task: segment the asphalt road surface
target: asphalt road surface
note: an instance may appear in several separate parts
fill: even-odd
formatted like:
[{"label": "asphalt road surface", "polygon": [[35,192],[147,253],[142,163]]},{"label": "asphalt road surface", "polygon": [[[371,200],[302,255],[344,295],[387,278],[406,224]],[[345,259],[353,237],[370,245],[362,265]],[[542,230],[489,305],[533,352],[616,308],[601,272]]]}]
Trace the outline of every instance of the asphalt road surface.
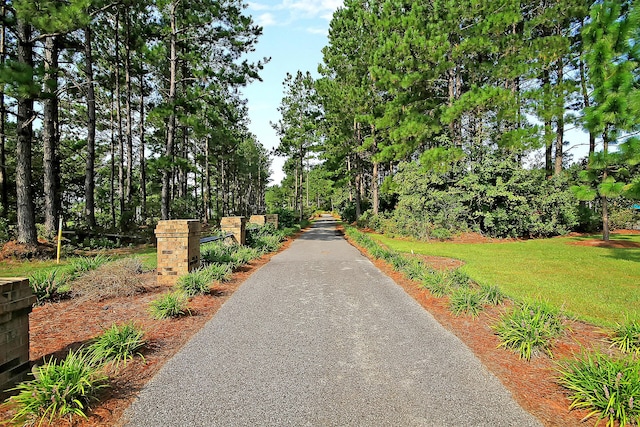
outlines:
[{"label": "asphalt road surface", "polygon": [[250,277],[222,307],[213,318],[146,386],[124,416],[125,425],[138,427],[199,426],[540,426],[539,422],[516,403],[510,394],[461,341],[438,324],[432,316],[335,232],[333,220],[323,219]]}]

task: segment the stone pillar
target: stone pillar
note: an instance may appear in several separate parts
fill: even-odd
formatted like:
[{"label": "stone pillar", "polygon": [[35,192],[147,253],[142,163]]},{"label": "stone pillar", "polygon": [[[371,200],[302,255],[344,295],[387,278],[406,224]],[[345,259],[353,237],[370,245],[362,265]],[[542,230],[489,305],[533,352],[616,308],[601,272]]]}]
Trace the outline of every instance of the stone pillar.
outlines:
[{"label": "stone pillar", "polygon": [[36,299],[29,285],[29,280],[25,278],[0,278],[0,396],[1,400],[9,393],[5,392],[26,378],[26,374],[30,371],[29,354],[29,314]]},{"label": "stone pillar", "polygon": [[255,224],[260,226],[264,226],[266,222],[266,216],[264,215],[252,215],[249,220],[250,225],[251,224]]},{"label": "stone pillar", "polygon": [[220,225],[222,233],[232,233],[234,237],[235,241],[241,245],[245,245],[246,239],[246,217],[240,216],[233,217],[222,217]]},{"label": "stone pillar", "polygon": [[265,215],[266,224],[270,224],[274,226],[274,228],[278,229],[279,224],[278,219],[278,214],[269,214]]},{"label": "stone pillar", "polygon": [[157,267],[158,283],[171,285],[175,284],[180,276],[188,274],[191,271],[200,267],[200,247],[201,225],[199,220],[166,220],[159,222],[155,230],[155,234],[157,239]]}]

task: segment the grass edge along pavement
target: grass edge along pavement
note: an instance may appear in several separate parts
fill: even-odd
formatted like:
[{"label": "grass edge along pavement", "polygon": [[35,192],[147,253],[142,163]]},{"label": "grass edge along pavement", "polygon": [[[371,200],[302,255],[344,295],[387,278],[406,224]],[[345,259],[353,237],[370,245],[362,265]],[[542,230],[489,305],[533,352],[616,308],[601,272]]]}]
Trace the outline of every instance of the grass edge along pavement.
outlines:
[{"label": "grass edge along pavement", "polygon": [[[44,384],[41,375],[19,384],[13,389],[20,394],[9,398],[6,402],[15,408],[14,419],[0,421],[0,425],[11,425],[16,422],[23,422],[47,425],[56,425],[56,420],[62,417],[67,418],[72,423],[71,417],[87,418],[91,411],[90,402],[99,402],[100,396],[95,392],[107,386],[109,381],[118,373],[118,368],[137,355],[144,359],[138,349],[145,345],[143,337],[144,332],[135,328],[133,324],[113,325],[110,329],[104,330],[102,335],[93,339],[94,344],[85,349],[70,352],[59,360],[52,358],[45,360],[43,364],[35,368],[35,372],[54,372],[53,381],[46,377]],[[229,253],[229,272],[247,264],[250,260],[269,254],[273,254],[281,249],[288,237],[294,238],[301,229],[297,227],[289,229],[279,230],[256,231],[257,237],[253,242],[259,249],[252,250],[236,245],[225,250]],[[77,377],[77,384],[65,384],[62,388],[58,385],[60,373],[65,381],[69,381],[67,362],[69,358],[74,362],[71,367],[87,365],[86,373]],[[118,350],[115,356],[105,354],[113,352],[104,345],[97,345],[104,336],[110,334],[115,336],[108,337],[108,347],[115,344]],[[213,285],[216,278],[214,274],[210,275],[202,274],[203,270],[198,270],[194,275],[208,276],[212,282],[208,285]],[[171,292],[180,293],[188,302],[189,296],[175,286]],[[72,390],[75,394],[67,394],[66,389]],[[224,264],[208,263],[217,267]],[[190,313],[187,306],[183,314]],[[93,379],[97,381],[94,388]],[[197,292],[204,295],[208,292]],[[273,234],[277,239],[271,238]]]},{"label": "grass edge along pavement", "polygon": [[[605,353],[599,349],[583,351],[582,355],[568,357],[555,362],[555,375],[549,379],[564,388],[567,399],[567,409],[578,409],[583,411],[584,420],[596,418],[596,424],[605,419],[607,426],[635,424],[640,420],[640,359],[640,337],[634,324],[630,323],[630,328],[615,328],[615,334],[622,334],[632,332],[636,344],[625,354],[617,350],[618,344],[615,339],[611,339],[609,351]],[[541,357],[552,357],[553,337],[562,332],[564,322],[561,311],[541,301],[534,304],[524,302],[517,303],[505,313],[501,320],[502,326],[494,321],[494,329],[508,329],[511,324],[517,323],[516,327],[499,346],[509,348],[520,353],[521,359],[530,360],[535,351]],[[380,242],[350,226],[346,226],[346,233],[349,239],[365,249],[371,257],[385,261],[395,270],[411,280],[425,282],[433,279],[433,270],[428,267],[421,273],[417,267],[416,258],[381,246]],[[449,295],[466,287],[465,286],[451,287],[442,292],[442,296]],[[524,337],[519,345],[510,345],[514,335],[517,339]],[[482,284],[479,289],[495,289],[492,285]],[[523,312],[525,316],[517,315],[515,323],[511,318],[519,312]],[[551,328],[551,333],[545,337],[545,330]],[[531,321],[526,320],[526,316],[531,316]],[[471,312],[470,318],[475,318]],[[450,310],[455,314],[451,305]],[[593,360],[600,362],[594,364]]]},{"label": "grass edge along pavement", "polygon": [[[497,285],[503,293],[516,300],[530,302],[542,299],[569,314],[599,326],[610,327],[623,322],[629,317],[640,320],[640,277],[638,266],[640,259],[640,248],[617,249],[574,245],[585,238],[571,237],[489,243],[422,242],[408,239],[393,239],[383,235],[369,234],[371,238],[398,252],[447,257],[461,260],[466,264],[461,268],[479,284]],[[628,235],[624,239],[640,243],[640,235]]]}]

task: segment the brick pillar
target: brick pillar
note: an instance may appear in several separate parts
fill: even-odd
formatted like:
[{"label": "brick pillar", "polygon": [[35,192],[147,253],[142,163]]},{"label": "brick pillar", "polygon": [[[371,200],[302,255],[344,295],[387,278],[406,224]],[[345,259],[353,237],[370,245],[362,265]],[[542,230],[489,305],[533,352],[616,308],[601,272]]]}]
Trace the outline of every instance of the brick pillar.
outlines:
[{"label": "brick pillar", "polygon": [[265,215],[266,224],[271,224],[275,227],[274,228],[278,229],[279,224],[278,219],[278,214],[269,214]]},{"label": "brick pillar", "polygon": [[200,267],[200,247],[201,225],[198,220],[166,220],[159,222],[155,230],[155,234],[157,239],[157,267],[158,283],[171,285],[175,284],[180,276],[188,274],[191,271]]},{"label": "brick pillar", "polygon": [[222,217],[220,225],[222,233],[232,233],[236,242],[241,245],[245,245],[246,237],[246,217],[240,216],[233,217]]},{"label": "brick pillar", "polygon": [[5,398],[7,390],[26,378],[26,374],[30,371],[29,354],[29,314],[36,299],[29,285],[29,280],[25,278],[0,278],[0,398]]},{"label": "brick pillar", "polygon": [[266,222],[266,215],[252,215],[249,220],[250,225],[251,224],[254,224],[262,226],[264,226]]}]

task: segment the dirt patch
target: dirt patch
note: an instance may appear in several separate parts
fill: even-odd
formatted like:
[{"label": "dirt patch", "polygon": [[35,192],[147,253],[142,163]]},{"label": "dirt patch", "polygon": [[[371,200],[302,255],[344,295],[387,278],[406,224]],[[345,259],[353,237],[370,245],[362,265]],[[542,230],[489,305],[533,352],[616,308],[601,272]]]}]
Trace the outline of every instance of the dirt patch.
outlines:
[{"label": "dirt patch", "polygon": [[[567,397],[567,391],[557,384],[556,361],[568,358],[588,348],[598,348],[604,351],[608,350],[605,341],[606,335],[601,329],[586,323],[568,320],[569,331],[556,340],[552,349],[555,360],[545,355],[535,357],[529,362],[521,360],[515,353],[498,347],[499,341],[491,326],[511,305],[489,307],[476,318],[465,316],[455,317],[448,311],[448,297],[436,298],[427,290],[421,289],[416,282],[406,279],[402,274],[395,271],[386,262],[369,257],[372,262],[427,310],[448,330],[453,333],[465,343],[488,369],[499,379],[512,394],[516,401],[546,426],[581,427],[594,424],[580,421],[587,415],[587,411],[574,410],[569,411],[570,402]],[[366,256],[366,250],[350,240],[350,243],[359,249]],[[435,268],[440,261],[436,260],[436,264],[430,264]],[[424,258],[429,263],[429,257]]]},{"label": "dirt patch", "polygon": [[622,240],[612,240],[606,241],[595,239],[591,239],[587,240],[584,240],[569,242],[566,244],[578,246],[598,247],[614,249],[636,249],[640,248],[640,243],[638,242]]},{"label": "dirt patch", "polygon": [[[92,405],[88,419],[56,420],[53,425],[63,427],[107,427],[116,426],[124,411],[142,388],[167,361],[183,347],[186,343],[217,311],[250,275],[270,260],[275,253],[266,255],[235,271],[231,280],[213,287],[211,294],[193,298],[189,304],[191,315],[179,318],[158,321],[150,318],[147,311],[149,302],[170,289],[165,285],[158,285],[155,272],[148,272],[139,276],[138,286],[144,292],[133,295],[102,300],[91,298],[71,299],[34,308],[30,316],[30,354],[32,362],[39,363],[52,357],[61,358],[70,350],[84,345],[114,323],[133,322],[145,330],[145,339],[149,342],[143,353],[144,361],[138,358],[128,364],[111,382],[110,387],[103,392],[100,402]],[[0,409],[0,426],[13,416],[13,410],[4,404]],[[286,249],[297,236],[286,241],[280,251]]]},{"label": "dirt patch", "polygon": [[20,260],[43,259],[51,259],[55,257],[56,249],[54,245],[41,239],[36,245],[30,245],[19,243],[16,241],[10,241],[5,243],[0,250],[0,260],[9,260],[13,259]]}]

